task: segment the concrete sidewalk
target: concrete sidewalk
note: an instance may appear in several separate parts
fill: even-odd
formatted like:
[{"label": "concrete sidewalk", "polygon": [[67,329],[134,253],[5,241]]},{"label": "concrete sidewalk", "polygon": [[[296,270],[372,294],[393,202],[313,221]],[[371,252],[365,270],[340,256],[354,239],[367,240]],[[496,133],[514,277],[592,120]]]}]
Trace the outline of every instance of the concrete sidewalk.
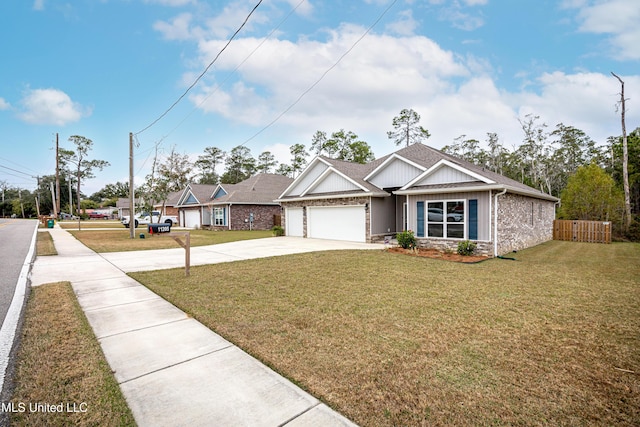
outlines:
[{"label": "concrete sidewalk", "polygon": [[[31,286],[58,281],[70,281],[138,424],[144,426],[351,426],[355,424],[204,326],[123,273],[125,272],[184,266],[184,249],[98,255],[87,248],[66,231],[57,227],[49,230],[59,255],[36,258],[31,275]],[[192,249],[192,265],[229,261],[317,250],[362,248],[377,249],[384,246],[290,238],[275,238],[239,242]]]}]

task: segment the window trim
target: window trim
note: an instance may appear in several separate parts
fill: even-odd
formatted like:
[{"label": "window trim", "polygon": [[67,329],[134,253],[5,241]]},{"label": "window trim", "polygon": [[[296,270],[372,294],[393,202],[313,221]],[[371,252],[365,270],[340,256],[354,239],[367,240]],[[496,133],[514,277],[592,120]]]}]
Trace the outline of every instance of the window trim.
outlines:
[{"label": "window trim", "polygon": [[[227,222],[226,207],[214,207],[213,214],[213,220],[214,226],[227,226]],[[220,212],[222,213],[222,217],[220,218],[216,215]],[[222,223],[218,223],[219,218],[220,219]]]},{"label": "window trim", "polygon": [[[425,238],[432,239],[455,240],[460,240],[462,241],[468,238],[468,199],[440,199],[438,200],[424,200],[425,206],[425,215],[424,222]],[[447,203],[462,203],[464,210],[461,221],[451,222],[446,221],[447,215],[446,210]],[[443,221],[430,221],[428,213],[429,211],[429,204],[434,203],[443,203]],[[462,225],[463,231],[463,237],[448,237],[448,224],[457,225]],[[433,236],[429,236],[429,224],[435,224],[442,225],[443,237]]]}]

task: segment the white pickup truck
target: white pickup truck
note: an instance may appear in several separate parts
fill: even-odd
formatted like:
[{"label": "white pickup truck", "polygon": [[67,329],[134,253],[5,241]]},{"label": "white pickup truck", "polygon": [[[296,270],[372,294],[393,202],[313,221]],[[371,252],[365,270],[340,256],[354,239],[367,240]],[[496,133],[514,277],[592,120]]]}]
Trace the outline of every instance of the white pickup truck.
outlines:
[{"label": "white pickup truck", "polygon": [[[160,211],[152,211],[151,213],[147,212],[143,212],[135,215],[134,218],[134,224],[136,229],[140,224],[147,225],[153,223],[163,223],[173,225],[179,223],[177,216],[165,215],[161,215]],[[129,228],[130,222],[130,216],[123,216],[121,221],[123,225],[127,228]]]}]

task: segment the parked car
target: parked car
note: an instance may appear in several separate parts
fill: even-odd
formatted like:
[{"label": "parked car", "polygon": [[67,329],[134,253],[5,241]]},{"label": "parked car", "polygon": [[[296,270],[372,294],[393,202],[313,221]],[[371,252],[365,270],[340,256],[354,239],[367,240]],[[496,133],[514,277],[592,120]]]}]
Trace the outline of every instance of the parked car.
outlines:
[{"label": "parked car", "polygon": [[[134,216],[134,227],[137,228],[139,224],[163,223],[172,225],[174,224],[178,224],[178,217],[170,215],[163,215],[158,211],[152,211],[151,213],[147,212],[143,212],[138,214]],[[121,221],[123,225],[127,228],[129,228],[130,220],[130,216],[123,216]]]},{"label": "parked car", "polygon": [[[428,220],[434,222],[443,222],[443,210],[439,208],[428,208]],[[464,217],[462,213],[456,212],[455,211],[447,213],[447,222],[458,222],[462,221]]]},{"label": "parked car", "polygon": [[109,219],[111,215],[107,214],[98,212],[92,212],[88,214],[90,219]]},{"label": "parked car", "polygon": [[78,218],[78,216],[63,212],[60,212],[59,214],[59,218],[62,220],[77,220]]}]

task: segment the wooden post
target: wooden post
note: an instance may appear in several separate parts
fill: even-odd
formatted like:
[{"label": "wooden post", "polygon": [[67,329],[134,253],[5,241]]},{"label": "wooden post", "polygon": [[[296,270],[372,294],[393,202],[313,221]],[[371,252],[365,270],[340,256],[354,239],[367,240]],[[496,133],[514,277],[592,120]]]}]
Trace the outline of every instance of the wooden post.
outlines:
[{"label": "wooden post", "polygon": [[135,220],[134,215],[135,211],[134,200],[134,160],[133,137],[133,133],[130,132],[129,135],[129,217],[130,217],[129,221],[130,239],[135,239]]},{"label": "wooden post", "polygon": [[[190,275],[190,235],[189,231],[184,233],[169,233],[168,236],[172,237],[179,245],[185,249],[185,275],[188,276]],[[183,242],[180,238],[185,237],[185,239]]]}]

